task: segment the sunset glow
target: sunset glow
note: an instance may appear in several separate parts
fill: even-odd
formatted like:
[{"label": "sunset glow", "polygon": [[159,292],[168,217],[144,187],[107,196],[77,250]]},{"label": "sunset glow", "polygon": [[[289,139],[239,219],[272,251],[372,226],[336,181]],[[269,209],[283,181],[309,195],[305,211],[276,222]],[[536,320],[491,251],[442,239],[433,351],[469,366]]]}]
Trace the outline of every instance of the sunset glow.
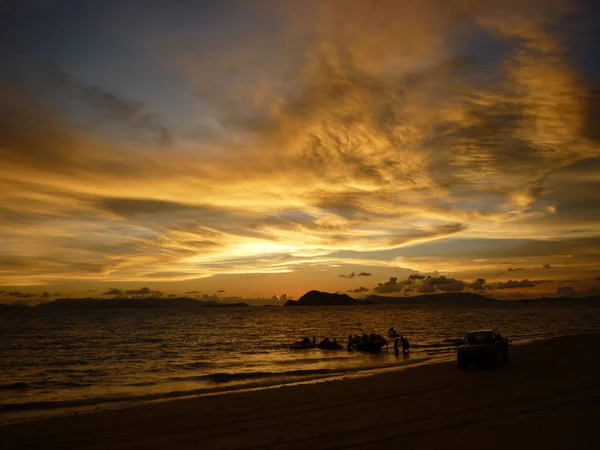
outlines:
[{"label": "sunset glow", "polygon": [[[503,299],[569,293],[582,296],[600,292],[600,137],[598,27],[588,7],[573,1],[400,1],[396,0],[266,1],[248,2],[109,2],[8,2],[1,13],[0,144],[0,303],[102,295],[110,288],[137,289],[145,286],[164,295],[191,292],[222,297],[269,298],[283,294],[296,297],[311,289],[398,295],[465,290]],[[425,284],[416,274],[454,281]]]}]

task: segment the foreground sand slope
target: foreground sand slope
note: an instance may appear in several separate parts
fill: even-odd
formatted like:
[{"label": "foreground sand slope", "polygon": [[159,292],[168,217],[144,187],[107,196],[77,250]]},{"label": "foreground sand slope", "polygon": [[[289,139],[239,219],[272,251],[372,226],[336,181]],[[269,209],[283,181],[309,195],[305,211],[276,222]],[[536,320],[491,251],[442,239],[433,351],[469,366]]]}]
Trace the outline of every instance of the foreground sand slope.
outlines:
[{"label": "foreground sand slope", "polygon": [[570,337],[511,349],[511,365],[497,369],[458,371],[453,364],[440,364],[364,378],[204,398],[181,400],[120,410],[58,418],[0,427],[2,449],[30,448],[116,449],[258,449],[271,448],[304,449],[355,448],[444,449],[475,448],[498,449],[600,449],[600,334]]}]

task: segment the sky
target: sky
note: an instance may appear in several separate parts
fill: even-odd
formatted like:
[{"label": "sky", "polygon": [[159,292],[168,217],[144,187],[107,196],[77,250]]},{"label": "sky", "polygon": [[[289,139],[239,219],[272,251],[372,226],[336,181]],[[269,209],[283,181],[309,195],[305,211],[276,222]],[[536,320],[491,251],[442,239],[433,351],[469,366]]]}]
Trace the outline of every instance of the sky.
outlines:
[{"label": "sky", "polygon": [[44,301],[59,297],[173,295],[278,299],[296,298],[312,288],[362,297],[373,294],[402,296],[439,292],[474,292],[505,299],[547,295],[584,296],[600,292],[600,46],[600,5],[594,1],[472,0],[170,1],[0,0],[0,303]]}]

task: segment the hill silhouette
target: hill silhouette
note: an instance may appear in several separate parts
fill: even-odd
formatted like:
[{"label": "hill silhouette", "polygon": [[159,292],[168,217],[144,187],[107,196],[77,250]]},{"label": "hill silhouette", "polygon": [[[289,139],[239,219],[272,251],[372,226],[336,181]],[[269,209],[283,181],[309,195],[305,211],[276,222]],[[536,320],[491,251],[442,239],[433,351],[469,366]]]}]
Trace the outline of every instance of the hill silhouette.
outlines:
[{"label": "hill silhouette", "polygon": [[340,294],[323,292],[315,290],[312,290],[303,295],[299,300],[288,300],[283,306],[310,306],[327,305],[331,306],[352,305],[356,305],[358,301],[346,294]]},{"label": "hill silhouette", "polygon": [[285,303],[284,306],[332,306],[355,305],[394,305],[447,304],[484,306],[489,305],[501,305],[522,303],[551,304],[563,304],[567,302],[600,302],[600,296],[591,296],[583,298],[557,297],[546,297],[518,300],[498,300],[480,294],[469,292],[453,292],[396,297],[375,295],[360,299],[353,298],[346,294],[336,294],[313,290],[304,294],[298,301],[291,300]]},{"label": "hill silhouette", "polygon": [[450,293],[427,294],[414,296],[393,297],[374,295],[369,296],[366,300],[374,303],[375,304],[426,304],[433,303],[456,304],[487,304],[499,302],[499,300],[493,299],[480,294],[465,292],[454,292]]},{"label": "hill silhouette", "polygon": [[210,307],[220,307],[249,306],[245,303],[221,303],[213,301],[202,301],[188,297],[167,298],[151,297],[145,298],[120,298],[114,299],[92,298],[67,298],[57,299],[51,302],[39,304],[33,307],[37,309],[190,309]]}]

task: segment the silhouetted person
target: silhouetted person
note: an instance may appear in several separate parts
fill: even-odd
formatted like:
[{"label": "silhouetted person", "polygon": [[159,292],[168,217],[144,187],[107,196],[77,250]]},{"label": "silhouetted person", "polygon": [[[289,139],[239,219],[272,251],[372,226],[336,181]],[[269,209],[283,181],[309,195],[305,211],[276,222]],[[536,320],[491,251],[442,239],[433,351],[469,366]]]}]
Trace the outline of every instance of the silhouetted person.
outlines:
[{"label": "silhouetted person", "polygon": [[403,354],[405,354],[409,353],[409,350],[410,344],[408,340],[402,336],[401,335],[400,340]]},{"label": "silhouetted person", "polygon": [[336,338],[334,336],[333,341],[333,346],[337,347],[338,345]]},{"label": "silhouetted person", "polygon": [[315,346],[316,344],[316,338],[317,337],[313,336],[312,341],[312,345]]},{"label": "silhouetted person", "polygon": [[394,352],[396,356],[399,354],[399,349],[400,339],[401,338],[397,337],[396,338],[394,341]]}]

